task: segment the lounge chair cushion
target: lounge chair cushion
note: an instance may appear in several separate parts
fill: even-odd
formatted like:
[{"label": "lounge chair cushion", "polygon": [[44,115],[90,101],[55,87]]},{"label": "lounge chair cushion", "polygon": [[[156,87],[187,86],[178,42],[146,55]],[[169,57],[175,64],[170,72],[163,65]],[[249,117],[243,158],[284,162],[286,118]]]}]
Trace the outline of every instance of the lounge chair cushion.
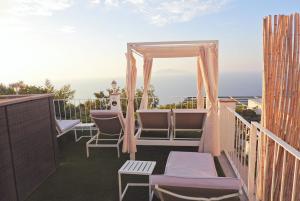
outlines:
[{"label": "lounge chair cushion", "polygon": [[150,185],[153,186],[157,185],[162,186],[184,187],[191,188],[212,189],[224,189],[239,190],[241,187],[241,183],[239,179],[237,178],[225,177],[221,177],[199,178],[189,178],[179,177],[164,175],[151,175],[150,178]]},{"label": "lounge chair cushion", "polygon": [[203,128],[207,113],[207,110],[201,109],[203,110],[191,109],[175,109],[173,110],[174,118],[174,123],[175,129],[203,129]]},{"label": "lounge chair cushion", "polygon": [[141,125],[143,129],[169,129],[170,127],[171,120],[170,119],[171,114],[171,110],[165,109],[156,109],[154,110],[138,110],[137,112],[139,115],[140,120],[142,125]]},{"label": "lounge chair cushion", "polygon": [[213,157],[210,153],[187,152],[185,152],[171,151],[169,155],[166,166],[165,171],[165,175],[170,176],[175,176],[189,178],[205,178],[216,177],[218,176],[216,170]]},{"label": "lounge chair cushion", "polygon": [[73,128],[74,127],[81,122],[79,121],[81,120],[75,119],[77,120],[56,120],[58,130],[61,132],[64,132],[68,130]]},{"label": "lounge chair cushion", "polygon": [[125,121],[123,115],[121,111],[103,110],[91,110],[90,113],[91,117],[100,131],[104,133],[111,134],[115,134],[120,133],[120,130],[125,128]]}]

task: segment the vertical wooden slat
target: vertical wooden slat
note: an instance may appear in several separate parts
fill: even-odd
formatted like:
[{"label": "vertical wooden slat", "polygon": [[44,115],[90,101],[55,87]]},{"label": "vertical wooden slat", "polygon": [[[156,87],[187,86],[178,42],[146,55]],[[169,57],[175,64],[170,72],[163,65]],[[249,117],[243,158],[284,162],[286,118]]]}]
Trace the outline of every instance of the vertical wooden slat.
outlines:
[{"label": "vertical wooden slat", "polygon": [[281,176],[280,192],[280,201],[284,201],[284,195],[285,179],[286,173],[285,175],[286,169],[286,161],[287,151],[285,150],[284,149],[282,169]]},{"label": "vertical wooden slat", "polygon": [[296,196],[297,182],[298,168],[299,164],[299,160],[297,159],[295,159],[294,170],[293,178],[292,193],[291,201],[296,201]]},{"label": "vertical wooden slat", "polygon": [[275,200],[274,199],[274,190],[275,180],[275,176],[276,160],[276,151],[278,147],[279,146],[275,143],[273,154],[273,159],[272,170],[272,174],[271,189],[271,201]]}]

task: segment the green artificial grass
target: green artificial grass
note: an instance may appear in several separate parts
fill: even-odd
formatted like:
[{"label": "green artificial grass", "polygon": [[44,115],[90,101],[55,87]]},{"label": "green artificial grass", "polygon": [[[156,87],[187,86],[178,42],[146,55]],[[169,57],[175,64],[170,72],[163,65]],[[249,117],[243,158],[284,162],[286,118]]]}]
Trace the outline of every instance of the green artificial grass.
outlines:
[{"label": "green artificial grass", "polygon": [[[121,154],[121,156],[118,160],[116,148],[95,148],[90,150],[90,158],[86,158],[85,143],[87,138],[83,139],[79,142],[75,144],[72,133],[70,133],[58,139],[59,151],[59,163],[56,172],[49,177],[36,191],[31,194],[27,201],[119,201],[118,186],[118,181],[117,172],[124,162],[129,159],[128,154]],[[136,156],[136,160],[147,160],[156,161],[157,164],[153,174],[163,174],[165,165],[169,152],[173,150],[180,151],[197,151],[197,147],[171,147],[149,146],[139,146]],[[130,187],[123,201],[148,201],[148,191],[147,187]],[[122,176],[123,186],[124,186],[126,182],[143,181],[148,181],[147,177],[137,176]],[[159,200],[155,198],[154,200]]]}]

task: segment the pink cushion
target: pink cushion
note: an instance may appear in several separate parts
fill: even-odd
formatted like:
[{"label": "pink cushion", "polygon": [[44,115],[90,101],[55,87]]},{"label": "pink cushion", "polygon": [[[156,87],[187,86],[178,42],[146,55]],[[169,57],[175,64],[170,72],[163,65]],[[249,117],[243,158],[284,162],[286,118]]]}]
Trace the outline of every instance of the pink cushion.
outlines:
[{"label": "pink cushion", "polygon": [[60,132],[64,132],[69,130],[73,128],[78,124],[80,123],[80,120],[78,119],[74,120],[56,120],[56,124],[58,129],[59,129]]},{"label": "pink cushion", "polygon": [[241,184],[240,180],[236,178],[224,177],[220,177],[200,178],[187,178],[171,176],[163,175],[151,175],[150,177],[150,181],[149,181],[151,186],[157,185],[164,186],[185,187],[195,188],[214,189],[225,189],[238,190],[241,188]]},{"label": "pink cushion", "polygon": [[92,118],[107,118],[118,117],[119,120],[124,131],[125,125],[125,120],[121,111],[107,110],[90,110],[90,114]]},{"label": "pink cushion", "polygon": [[216,170],[214,163],[214,159],[210,153],[186,152],[180,152],[172,151],[169,155],[166,166],[164,174],[168,176],[175,176],[189,178],[203,178],[216,177],[218,176]]},{"label": "pink cushion", "polygon": [[206,109],[173,109],[173,111],[172,109],[173,113],[208,113],[208,110]]}]

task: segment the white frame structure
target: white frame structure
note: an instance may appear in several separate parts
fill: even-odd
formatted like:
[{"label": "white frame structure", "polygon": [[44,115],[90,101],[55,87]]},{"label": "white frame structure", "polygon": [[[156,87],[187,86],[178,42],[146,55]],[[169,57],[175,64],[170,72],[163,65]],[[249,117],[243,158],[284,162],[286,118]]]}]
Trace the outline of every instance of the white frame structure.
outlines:
[{"label": "white frame structure", "polygon": [[[105,133],[101,132],[99,128],[97,127],[97,123],[96,126],[98,130],[97,134],[88,141],[86,143],[86,152],[87,158],[89,158],[90,154],[89,148],[93,148],[97,147],[100,148],[109,147],[113,147],[117,148],[118,159],[120,156],[120,150],[119,146],[122,141],[124,137],[122,134],[123,134],[123,128],[121,128],[120,133]],[[108,118],[99,118],[93,117],[93,119],[106,120],[118,119],[119,120],[121,125],[122,125],[121,121],[118,115],[114,117]],[[117,143],[105,144],[98,144],[99,141],[104,141],[109,142],[107,141],[115,142]],[[101,135],[105,136],[109,136],[111,137],[116,136],[120,136],[117,138],[107,138],[103,139],[99,138]],[[92,143],[95,142],[95,144]]]},{"label": "white frame structure", "polygon": [[[212,44],[217,46],[216,47],[218,50],[218,40],[198,40],[194,41],[175,41],[153,42],[133,42],[127,43],[127,55],[134,53],[140,56],[144,57],[144,56],[138,49],[142,47],[148,48],[146,46],[150,47],[153,46],[163,46],[168,47],[173,45],[180,48],[180,47],[189,46],[195,48],[202,47],[200,46]],[[136,140],[136,145],[140,145],[161,146],[194,146],[198,147],[200,144],[199,140],[187,139],[189,140],[174,140],[172,136],[168,139],[138,139],[139,135],[135,134]],[[196,57],[200,56],[197,54],[193,55],[187,55],[183,54],[179,56],[153,56],[153,58],[169,58],[190,57]],[[127,66],[128,68],[131,64],[130,63],[130,59],[127,59]],[[133,153],[132,152],[130,158],[134,159],[135,157]]]}]

